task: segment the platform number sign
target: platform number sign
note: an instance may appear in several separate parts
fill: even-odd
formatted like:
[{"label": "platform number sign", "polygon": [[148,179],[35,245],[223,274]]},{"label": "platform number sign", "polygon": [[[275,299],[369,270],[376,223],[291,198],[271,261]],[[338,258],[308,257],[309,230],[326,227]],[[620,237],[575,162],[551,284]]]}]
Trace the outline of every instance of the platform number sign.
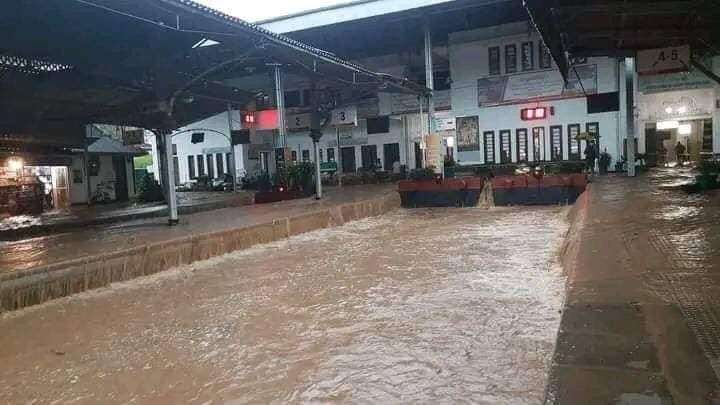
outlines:
[{"label": "platform number sign", "polygon": [[656,49],[639,51],[637,55],[637,70],[638,74],[645,75],[659,74],[677,72],[688,71],[690,63],[690,48],[687,44],[683,46],[671,47]]},{"label": "platform number sign", "polygon": [[332,111],[331,121],[331,125],[336,126],[357,125],[357,107],[353,105],[354,106],[349,106],[341,107],[337,108]]}]

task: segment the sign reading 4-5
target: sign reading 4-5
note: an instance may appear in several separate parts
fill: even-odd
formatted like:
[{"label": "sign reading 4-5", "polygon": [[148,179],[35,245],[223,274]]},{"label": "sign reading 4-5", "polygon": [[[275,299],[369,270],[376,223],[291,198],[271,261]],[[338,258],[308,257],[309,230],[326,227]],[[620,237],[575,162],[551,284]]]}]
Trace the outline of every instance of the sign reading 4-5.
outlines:
[{"label": "sign reading 4-5", "polygon": [[641,75],[647,75],[668,73],[688,71],[690,64],[690,48],[688,44],[681,46],[639,51],[638,53],[637,72]]},{"label": "sign reading 4-5", "polygon": [[348,106],[336,108],[332,112],[331,120],[330,124],[334,126],[353,125],[357,125],[357,107],[353,105],[354,106]]}]

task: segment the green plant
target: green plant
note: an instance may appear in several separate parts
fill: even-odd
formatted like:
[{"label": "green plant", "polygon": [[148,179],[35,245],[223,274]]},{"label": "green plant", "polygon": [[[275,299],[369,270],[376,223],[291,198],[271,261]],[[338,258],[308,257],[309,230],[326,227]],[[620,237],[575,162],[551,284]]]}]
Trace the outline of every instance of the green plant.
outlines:
[{"label": "green plant", "polygon": [[146,172],[141,178],[139,183],[137,186],[137,200],[141,202],[152,202],[163,201],[164,197],[163,190],[152,174]]},{"label": "green plant", "polygon": [[287,186],[293,190],[301,190],[307,192],[312,191],[314,184],[314,165],[309,162],[300,162],[298,163],[292,164],[287,167],[287,171],[288,181]]},{"label": "green plant", "polygon": [[434,167],[430,166],[425,168],[415,169],[410,172],[410,179],[417,181],[430,180],[434,179],[435,175],[434,171]]}]

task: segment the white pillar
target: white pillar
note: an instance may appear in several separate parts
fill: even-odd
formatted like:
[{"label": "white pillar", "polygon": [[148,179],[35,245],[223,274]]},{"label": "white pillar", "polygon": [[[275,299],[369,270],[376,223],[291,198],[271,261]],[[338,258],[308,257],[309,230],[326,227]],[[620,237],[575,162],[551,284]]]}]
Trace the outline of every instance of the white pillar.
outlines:
[{"label": "white pillar", "polygon": [[[713,154],[717,155],[720,154],[720,84],[715,83],[714,90],[714,96],[712,114],[713,136]],[[712,59],[712,67],[713,71],[716,75],[720,75],[720,56],[717,56]]]},{"label": "white pillar", "polygon": [[235,150],[235,146],[232,140],[233,123],[232,122],[232,110],[231,105],[229,102],[227,106],[228,126],[228,137],[230,144],[231,155],[231,159],[233,162],[232,175],[233,187],[233,191],[236,192],[237,190],[237,162]]},{"label": "white pillar", "polygon": [[629,177],[635,177],[635,149],[634,145],[635,133],[634,95],[635,87],[634,81],[635,67],[635,61],[633,57],[625,57],[625,80],[626,86],[627,136],[627,173]]},{"label": "white pillar", "polygon": [[167,199],[169,214],[169,224],[174,225],[178,223],[178,210],[174,178],[174,166],[172,163],[173,158],[172,153],[172,132],[163,134],[165,147],[163,156],[164,156],[163,163],[166,168],[167,175],[166,179],[167,185]]}]

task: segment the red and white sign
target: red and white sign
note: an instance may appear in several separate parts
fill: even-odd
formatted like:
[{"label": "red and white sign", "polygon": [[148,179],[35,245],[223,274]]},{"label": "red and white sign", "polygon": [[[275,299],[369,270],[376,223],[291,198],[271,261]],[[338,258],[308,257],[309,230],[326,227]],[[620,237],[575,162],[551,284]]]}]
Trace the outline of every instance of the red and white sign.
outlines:
[{"label": "red and white sign", "polygon": [[639,51],[637,55],[637,73],[641,75],[648,75],[688,71],[690,64],[690,48],[688,44],[683,46],[671,47]]}]

